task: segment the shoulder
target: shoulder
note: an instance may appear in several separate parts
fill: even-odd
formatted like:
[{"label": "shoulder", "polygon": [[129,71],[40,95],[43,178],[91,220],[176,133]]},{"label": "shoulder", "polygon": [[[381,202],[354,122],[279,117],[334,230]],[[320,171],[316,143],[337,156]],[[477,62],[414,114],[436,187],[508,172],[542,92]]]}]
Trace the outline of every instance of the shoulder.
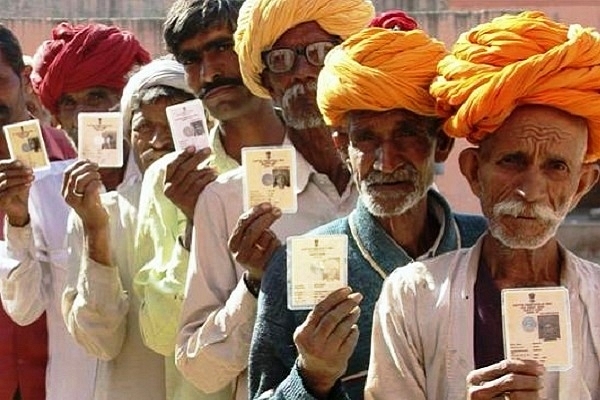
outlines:
[{"label": "shoulder", "polygon": [[453,217],[458,227],[462,240],[463,247],[467,247],[473,245],[476,241],[486,230],[488,226],[487,219],[480,215],[453,213]]}]

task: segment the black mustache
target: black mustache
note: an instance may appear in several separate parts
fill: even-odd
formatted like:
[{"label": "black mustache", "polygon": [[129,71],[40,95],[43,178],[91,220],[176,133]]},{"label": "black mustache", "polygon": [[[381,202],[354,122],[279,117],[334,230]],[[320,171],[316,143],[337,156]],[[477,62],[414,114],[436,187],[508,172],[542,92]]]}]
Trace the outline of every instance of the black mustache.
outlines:
[{"label": "black mustache", "polygon": [[243,81],[239,78],[220,78],[216,80],[207,84],[200,90],[199,97],[201,99],[205,97],[209,92],[219,87],[224,86],[243,86]]}]

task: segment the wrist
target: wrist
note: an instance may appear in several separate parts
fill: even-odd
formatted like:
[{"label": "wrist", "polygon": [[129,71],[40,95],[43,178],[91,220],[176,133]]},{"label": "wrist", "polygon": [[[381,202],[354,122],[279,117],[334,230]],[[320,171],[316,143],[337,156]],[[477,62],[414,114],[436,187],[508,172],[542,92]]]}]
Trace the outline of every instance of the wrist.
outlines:
[{"label": "wrist", "polygon": [[261,286],[261,279],[259,278],[257,279],[251,275],[247,270],[243,275],[244,282],[249,292],[256,298],[258,298]]},{"label": "wrist", "polygon": [[334,377],[328,377],[321,373],[314,373],[309,370],[304,365],[300,357],[298,358],[297,364],[298,372],[305,388],[309,393],[318,399],[327,399],[335,386],[338,379]]},{"label": "wrist", "polygon": [[8,222],[11,226],[16,227],[23,227],[29,224],[30,220],[29,214],[28,213],[24,215],[7,215]]}]

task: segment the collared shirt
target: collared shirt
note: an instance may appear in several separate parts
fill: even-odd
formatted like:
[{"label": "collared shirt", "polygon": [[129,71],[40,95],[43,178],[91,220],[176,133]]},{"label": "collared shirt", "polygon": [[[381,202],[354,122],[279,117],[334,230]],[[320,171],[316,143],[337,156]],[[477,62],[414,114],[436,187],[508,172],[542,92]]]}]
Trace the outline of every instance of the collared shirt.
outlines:
[{"label": "collared shirt", "polygon": [[[181,322],[181,327],[177,338],[176,363],[183,375],[204,391],[222,393],[223,398],[231,398],[232,390],[236,399],[247,399],[247,361],[256,310],[256,299],[248,291],[242,277],[245,269],[232,258],[227,243],[238,218],[243,212],[242,183],[243,169],[239,168],[221,176],[204,190],[197,203],[194,216],[194,231]],[[280,240],[284,241],[288,236],[303,233],[317,226],[349,213],[355,206],[357,193],[351,182],[341,196],[326,175],[318,173],[297,151],[297,178],[298,210],[296,214],[285,214],[270,227]]]},{"label": "collared shirt", "polygon": [[[387,280],[378,302],[373,327],[373,345],[365,398],[418,400],[423,399],[448,400],[466,398],[466,376],[474,367],[474,289],[481,252],[482,239],[475,246],[422,262],[417,262],[397,271]],[[561,247],[564,263],[560,284],[568,289],[573,341],[573,366],[569,371],[545,373],[541,398],[557,400],[600,400],[600,307],[597,300],[597,291],[600,280],[600,266],[580,258]]]},{"label": "collared shirt", "polygon": [[[9,256],[19,261],[18,267],[2,268],[7,265],[0,266],[1,291],[3,302],[7,311],[13,320],[22,325],[30,324],[46,311],[48,331],[48,350],[51,355],[49,359],[46,380],[46,396],[47,400],[82,399],[92,399],[95,381],[97,360],[78,346],[65,327],[61,310],[62,294],[66,284],[68,251],[66,239],[67,233],[67,221],[70,209],[62,197],[61,191],[64,171],[74,160],[51,162],[50,169],[35,172],[35,179],[29,194],[30,225],[21,227],[6,226]],[[130,152],[124,178],[118,189],[123,190],[139,181],[141,174]],[[73,377],[67,380],[65,376]]]},{"label": "collared shirt", "polygon": [[[46,311],[49,357],[46,379],[46,399],[51,400],[60,400],[73,398],[92,399],[96,361],[80,348],[66,330],[60,308],[60,300],[66,279],[66,222],[69,209],[60,192],[62,186],[63,172],[74,160],[51,162],[51,169],[35,172],[35,180],[30,190],[29,203],[31,223],[23,227],[14,227],[6,224],[9,257],[19,261],[17,268],[2,269],[2,299],[6,310],[13,320],[22,325],[30,324]],[[73,377],[67,380],[65,376]]]},{"label": "collared shirt", "polygon": [[[144,342],[149,348],[165,356],[167,399],[184,400],[210,399],[211,396],[200,392],[182,377],[175,367],[174,354],[177,331],[183,298],[185,281],[189,260],[189,251],[183,248],[177,237],[184,234],[187,217],[164,194],[164,182],[167,166],[178,154],[172,153],[156,161],[145,172],[141,190],[136,249],[141,258],[139,262],[143,266],[137,274],[134,281],[134,288],[140,299],[141,306],[139,317],[140,328]],[[218,126],[214,126],[210,133],[211,156],[199,168],[208,165],[216,169],[219,174],[240,166],[236,161],[226,153],[221,142]]]},{"label": "collared shirt", "polygon": [[112,265],[104,265],[96,262],[89,257],[83,244],[84,236],[81,220],[73,212],[70,219],[68,236],[69,251],[67,284],[62,297],[62,312],[69,332],[86,351],[99,359],[95,381],[94,400],[130,400],[135,399],[164,400],[166,395],[164,377],[164,358],[143,345],[138,322],[139,301],[132,293],[133,278],[137,272],[134,241],[141,182],[137,183],[103,194],[102,202],[109,215],[110,243],[112,254]]},{"label": "collared shirt", "polygon": [[[412,257],[387,233],[379,221],[368,210],[360,199],[357,206],[349,216],[332,222],[307,233],[306,236],[317,235],[344,234],[348,236],[348,286],[363,295],[360,318],[357,323],[360,335],[341,382],[335,386],[329,398],[341,398],[362,399],[370,352],[373,309],[384,280],[392,271],[413,261]],[[305,321],[309,311],[292,311],[287,308],[287,252],[283,248],[274,253],[262,281],[258,304],[258,312],[251,347],[249,373],[250,398],[297,399],[314,399],[303,382],[296,364],[297,352],[293,339],[294,330]],[[435,255],[473,244],[486,227],[483,217],[453,214],[444,198],[431,189],[427,194],[429,211],[438,219],[440,231],[432,247],[423,255]]]}]

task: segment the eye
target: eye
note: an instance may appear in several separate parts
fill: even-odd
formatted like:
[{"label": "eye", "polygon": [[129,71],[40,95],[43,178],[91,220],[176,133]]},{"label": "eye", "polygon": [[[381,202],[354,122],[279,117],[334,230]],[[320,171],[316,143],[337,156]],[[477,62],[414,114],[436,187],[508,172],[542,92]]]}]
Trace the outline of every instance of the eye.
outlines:
[{"label": "eye", "polygon": [[185,51],[183,52],[182,52],[176,56],[176,60],[181,64],[185,66],[188,66],[194,64],[200,63],[202,59],[202,57],[200,52],[190,51]]},{"label": "eye", "polygon": [[569,170],[568,166],[564,161],[558,160],[554,160],[550,161],[548,166],[552,171],[563,172],[568,172]]},{"label": "eye", "polygon": [[226,42],[217,43],[216,48],[218,51],[223,52],[229,51],[232,49],[233,49],[234,44],[233,41],[224,41]]},{"label": "eye", "polygon": [[507,154],[500,158],[500,159],[498,163],[501,165],[511,166],[515,166],[520,165],[523,163],[523,157],[517,154]]},{"label": "eye", "polygon": [[90,106],[97,106],[103,103],[108,97],[107,93],[98,91],[99,92],[93,92],[88,94],[86,98],[86,104]]},{"label": "eye", "polygon": [[67,96],[60,99],[58,104],[60,108],[74,108],[76,105],[77,104],[75,100],[70,96]]}]

